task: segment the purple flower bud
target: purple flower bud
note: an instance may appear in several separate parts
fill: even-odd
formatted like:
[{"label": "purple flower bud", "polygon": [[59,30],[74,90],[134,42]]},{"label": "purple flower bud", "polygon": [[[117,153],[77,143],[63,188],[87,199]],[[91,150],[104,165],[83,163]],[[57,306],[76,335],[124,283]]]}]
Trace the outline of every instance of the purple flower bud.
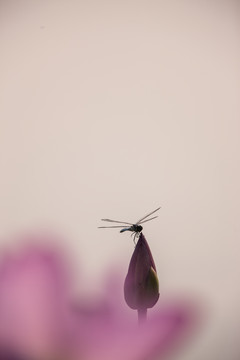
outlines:
[{"label": "purple flower bud", "polygon": [[148,244],[143,234],[141,233],[130,262],[128,272],[125,280],[124,287],[124,296],[126,302],[130,308],[139,310],[144,309],[150,308],[154,306],[158,300],[159,296],[159,285],[156,271],[156,267]]}]

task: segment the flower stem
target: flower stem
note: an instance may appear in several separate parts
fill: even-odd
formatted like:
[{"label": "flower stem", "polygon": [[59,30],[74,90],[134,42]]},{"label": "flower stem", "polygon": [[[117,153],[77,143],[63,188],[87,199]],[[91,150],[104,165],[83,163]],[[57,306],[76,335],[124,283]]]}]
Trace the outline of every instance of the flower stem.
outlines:
[{"label": "flower stem", "polygon": [[141,325],[145,323],[147,319],[147,308],[142,308],[137,310],[138,312],[138,324]]}]

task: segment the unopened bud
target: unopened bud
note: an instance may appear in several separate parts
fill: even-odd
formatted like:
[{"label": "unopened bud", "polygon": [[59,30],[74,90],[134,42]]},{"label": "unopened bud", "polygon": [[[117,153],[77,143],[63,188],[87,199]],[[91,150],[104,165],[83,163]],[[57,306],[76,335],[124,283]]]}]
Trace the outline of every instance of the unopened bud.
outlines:
[{"label": "unopened bud", "polygon": [[125,300],[129,307],[133,309],[145,309],[150,308],[154,306],[158,300],[159,296],[159,285],[157,276],[156,269],[152,255],[148,244],[143,234],[141,233],[133,254],[130,262],[128,272],[125,280],[124,287],[124,292]]}]

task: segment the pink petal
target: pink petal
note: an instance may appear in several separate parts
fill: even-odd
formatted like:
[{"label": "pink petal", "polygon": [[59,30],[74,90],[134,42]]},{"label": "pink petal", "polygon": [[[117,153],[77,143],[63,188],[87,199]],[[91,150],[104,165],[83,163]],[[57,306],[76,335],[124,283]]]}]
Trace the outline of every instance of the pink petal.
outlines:
[{"label": "pink petal", "polygon": [[180,345],[183,341],[188,339],[192,332],[197,326],[197,312],[192,308],[185,304],[181,304],[164,307],[148,319],[146,323],[139,327],[137,323],[137,314],[135,313],[135,317],[130,317],[123,311],[119,311],[104,304],[95,308],[95,311],[83,307],[79,309],[79,324],[78,331],[79,345],[76,359],[93,360],[101,359],[108,360],[140,360],[161,358],[170,351],[175,350],[176,345]]},{"label": "pink petal", "polygon": [[32,247],[26,250],[20,256],[12,257],[5,257],[0,264],[0,341],[2,346],[15,349],[19,352],[30,354],[36,354],[44,356],[56,351],[62,343],[65,335],[66,315],[66,289],[64,269],[60,258],[56,253],[37,249]]}]

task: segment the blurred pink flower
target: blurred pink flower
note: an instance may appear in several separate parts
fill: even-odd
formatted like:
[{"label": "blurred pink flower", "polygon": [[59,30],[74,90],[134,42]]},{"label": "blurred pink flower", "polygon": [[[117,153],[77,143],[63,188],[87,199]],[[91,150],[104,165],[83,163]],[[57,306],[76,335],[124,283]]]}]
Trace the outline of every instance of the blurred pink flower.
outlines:
[{"label": "blurred pink flower", "polygon": [[81,299],[75,299],[74,307],[67,270],[66,263],[58,251],[50,250],[46,247],[38,247],[30,246],[15,255],[4,255],[0,263],[0,360],[16,359],[53,360],[57,359],[84,360],[139,360],[160,358],[196,326],[196,312],[184,304],[179,303],[159,310],[153,314],[144,325],[138,327],[136,321],[125,312],[117,298],[108,287],[104,299],[88,299],[88,305],[84,305]]}]

